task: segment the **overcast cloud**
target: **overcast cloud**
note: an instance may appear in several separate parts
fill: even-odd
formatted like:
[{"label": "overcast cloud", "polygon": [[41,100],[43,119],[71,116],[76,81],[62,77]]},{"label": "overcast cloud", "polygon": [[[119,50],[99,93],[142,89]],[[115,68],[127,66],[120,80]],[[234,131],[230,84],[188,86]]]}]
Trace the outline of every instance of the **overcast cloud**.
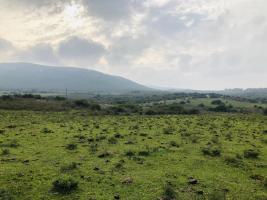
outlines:
[{"label": "overcast cloud", "polygon": [[238,87],[267,87],[267,0],[261,0],[111,0],[67,0],[63,1],[45,0],[0,0],[0,62],[15,62],[19,61],[53,65],[79,66],[125,77],[147,85],[177,88],[208,89],[218,89]]}]

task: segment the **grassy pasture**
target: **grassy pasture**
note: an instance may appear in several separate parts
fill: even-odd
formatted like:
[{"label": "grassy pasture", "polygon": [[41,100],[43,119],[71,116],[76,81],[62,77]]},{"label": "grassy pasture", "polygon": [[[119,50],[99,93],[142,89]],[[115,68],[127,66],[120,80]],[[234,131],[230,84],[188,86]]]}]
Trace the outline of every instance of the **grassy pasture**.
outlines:
[{"label": "grassy pasture", "polygon": [[[10,111],[0,111],[0,199],[63,199],[102,200],[115,199],[144,200],[171,199],[172,194],[178,199],[242,199],[267,199],[267,117],[259,115],[223,114],[156,116],[91,116],[82,111],[52,112]],[[70,181],[64,185],[60,184],[62,179]]]}]

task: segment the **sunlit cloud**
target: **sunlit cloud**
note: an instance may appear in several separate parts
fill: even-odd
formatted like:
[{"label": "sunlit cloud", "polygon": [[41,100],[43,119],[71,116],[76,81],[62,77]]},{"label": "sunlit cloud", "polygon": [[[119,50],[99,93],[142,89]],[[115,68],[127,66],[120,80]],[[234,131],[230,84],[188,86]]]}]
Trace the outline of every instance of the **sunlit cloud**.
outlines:
[{"label": "sunlit cloud", "polygon": [[23,61],[48,64],[85,67],[123,76],[148,85],[158,85],[185,88],[195,88],[202,89],[232,87],[263,87],[267,85],[267,79],[261,78],[267,74],[265,51],[267,51],[267,2],[263,0],[234,0],[230,1],[220,0],[134,0],[116,0],[112,1],[100,0],[69,0],[61,1],[43,0],[39,1],[31,0],[0,0],[0,62]]}]

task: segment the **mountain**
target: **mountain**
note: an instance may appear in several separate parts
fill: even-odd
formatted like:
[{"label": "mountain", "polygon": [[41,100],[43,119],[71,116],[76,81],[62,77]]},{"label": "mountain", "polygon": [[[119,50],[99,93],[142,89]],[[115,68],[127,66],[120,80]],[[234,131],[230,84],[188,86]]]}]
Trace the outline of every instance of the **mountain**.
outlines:
[{"label": "mountain", "polygon": [[144,86],[137,83],[121,77],[117,76],[108,75],[97,71],[78,68],[68,67],[56,67],[48,66],[26,63],[0,63],[0,89],[8,89],[12,90],[16,89],[29,90],[61,91],[67,89],[71,91],[98,92],[107,92],[109,93],[136,91],[150,90],[150,88]]}]

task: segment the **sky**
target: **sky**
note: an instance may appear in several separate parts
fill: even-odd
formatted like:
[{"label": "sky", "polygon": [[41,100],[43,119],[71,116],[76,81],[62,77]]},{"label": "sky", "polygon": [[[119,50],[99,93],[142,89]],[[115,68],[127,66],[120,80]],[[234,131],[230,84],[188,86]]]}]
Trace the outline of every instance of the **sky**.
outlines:
[{"label": "sky", "polygon": [[198,89],[248,88],[259,87],[267,87],[267,0],[261,0],[55,0],[0,0],[0,62],[27,62],[58,66],[73,66],[97,70],[105,73],[119,75],[149,86],[156,86],[169,88]]}]

